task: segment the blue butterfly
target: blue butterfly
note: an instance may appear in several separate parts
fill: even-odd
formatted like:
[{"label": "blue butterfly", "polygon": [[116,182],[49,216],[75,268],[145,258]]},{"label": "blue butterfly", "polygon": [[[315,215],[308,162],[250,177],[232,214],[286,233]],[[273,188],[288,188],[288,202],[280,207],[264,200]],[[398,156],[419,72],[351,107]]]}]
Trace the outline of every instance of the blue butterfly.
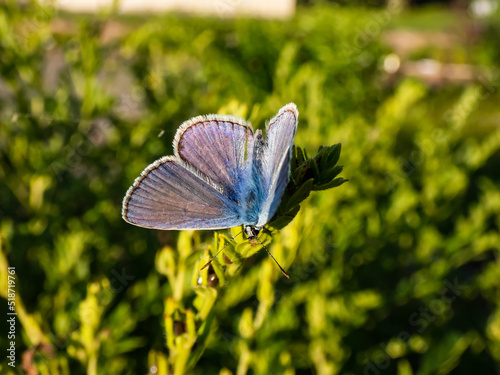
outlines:
[{"label": "blue butterfly", "polygon": [[173,142],[174,156],[166,156],[149,165],[129,188],[123,201],[122,216],[125,221],[138,226],[163,230],[204,229],[223,229],[243,225],[245,233],[250,239],[256,238],[265,224],[269,222],[277,210],[289,180],[291,151],[298,122],[298,110],[293,102],[283,107],[266,126],[266,140],[261,130],[254,131],[251,124],[240,118],[224,115],[198,116],[183,123],[178,129]]}]

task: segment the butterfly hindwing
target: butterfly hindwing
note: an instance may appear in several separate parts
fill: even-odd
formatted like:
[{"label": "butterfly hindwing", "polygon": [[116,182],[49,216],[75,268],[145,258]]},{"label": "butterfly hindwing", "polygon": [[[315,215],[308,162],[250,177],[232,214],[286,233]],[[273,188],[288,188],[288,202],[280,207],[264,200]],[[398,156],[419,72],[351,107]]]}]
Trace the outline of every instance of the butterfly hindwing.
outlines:
[{"label": "butterfly hindwing", "polygon": [[136,180],[125,196],[123,203],[122,216],[129,223],[143,227],[158,229],[217,229],[233,227],[241,224],[240,209],[237,203],[229,199],[224,194],[223,188],[175,158],[167,156],[158,160],[146,168]]}]

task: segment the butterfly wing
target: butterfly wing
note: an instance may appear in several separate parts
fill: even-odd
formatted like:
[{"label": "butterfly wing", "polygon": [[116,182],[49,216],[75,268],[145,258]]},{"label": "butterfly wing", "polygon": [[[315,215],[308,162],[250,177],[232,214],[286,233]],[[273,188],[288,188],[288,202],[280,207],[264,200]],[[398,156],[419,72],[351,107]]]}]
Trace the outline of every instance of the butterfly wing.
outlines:
[{"label": "butterfly wing", "polygon": [[196,117],[182,124],[178,130],[174,139],[174,157],[165,157],[150,165],[134,183],[127,193],[123,203],[122,217],[132,224],[150,228],[163,229],[219,229],[232,227],[243,224],[245,220],[244,199],[248,186],[251,182],[248,175],[252,163],[253,145],[253,132],[251,125],[236,117],[217,115],[209,115]]},{"label": "butterfly wing", "polygon": [[253,145],[253,131],[251,125],[236,117],[221,115],[210,115],[193,118],[181,125],[174,140],[174,151],[176,156],[223,188],[224,194],[232,200],[243,204],[248,186],[251,182],[248,178],[252,163]]},{"label": "butterfly wing", "polygon": [[124,199],[122,209],[122,217],[129,223],[143,227],[157,229],[219,229],[237,226],[241,224],[240,209],[237,203],[229,199],[224,193],[223,188],[171,155],[158,160],[146,168],[128,191]]},{"label": "butterfly wing", "polygon": [[276,212],[289,180],[289,174],[291,151],[298,123],[298,111],[295,103],[290,103],[280,109],[279,113],[270,121],[266,128],[267,138],[267,145],[263,147],[262,160],[262,179],[263,191],[267,193],[259,215],[257,226],[262,226],[268,222]]}]

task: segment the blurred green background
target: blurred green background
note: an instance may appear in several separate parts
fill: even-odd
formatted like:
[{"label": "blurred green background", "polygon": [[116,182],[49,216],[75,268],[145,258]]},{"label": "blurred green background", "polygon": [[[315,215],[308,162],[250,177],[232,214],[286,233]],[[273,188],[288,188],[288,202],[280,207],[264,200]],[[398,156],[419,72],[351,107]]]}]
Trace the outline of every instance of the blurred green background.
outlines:
[{"label": "blurred green background", "polygon": [[[184,15],[124,16],[107,10],[91,16],[69,14],[32,2],[5,1],[0,3],[0,288],[2,317],[7,318],[7,266],[16,269],[16,369],[9,367],[5,352],[0,361],[1,373],[56,374],[356,374],[500,374],[500,105],[500,18],[496,0],[417,5],[403,2],[300,2],[293,20],[224,19],[192,17]],[[178,125],[196,114],[221,113],[242,116],[261,128],[286,103],[295,101],[301,114],[295,143],[313,156],[319,146],[342,142],[342,176],[351,181],[335,189],[311,194],[294,220],[272,239],[270,250],[292,277],[286,281],[263,250],[238,265],[215,262],[215,272],[198,278],[198,268],[215,246],[213,232],[162,232],[134,227],[121,220],[121,201],[128,187],[149,163],[172,152],[171,142]],[[0,336],[2,348],[9,348],[6,324]]]}]

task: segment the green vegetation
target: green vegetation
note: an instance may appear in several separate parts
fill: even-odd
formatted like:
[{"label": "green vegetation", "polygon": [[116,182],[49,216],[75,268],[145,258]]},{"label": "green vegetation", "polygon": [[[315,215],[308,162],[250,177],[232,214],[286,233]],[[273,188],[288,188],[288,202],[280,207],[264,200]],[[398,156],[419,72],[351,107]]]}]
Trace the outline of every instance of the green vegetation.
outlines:
[{"label": "green vegetation", "polygon": [[[90,17],[64,15],[31,2],[21,8],[15,1],[0,4],[0,292],[3,317],[8,316],[8,266],[16,269],[16,369],[9,368],[5,355],[0,362],[2,374],[37,370],[39,374],[231,374],[491,374],[500,372],[500,146],[498,78],[485,74],[476,82],[432,85],[400,74],[389,78],[382,69],[385,54],[392,52],[380,42],[383,31],[438,19],[434,8],[431,17],[386,11],[332,6],[301,7],[292,21],[222,20],[181,17],[121,18],[107,14]],[[219,112],[244,117],[260,128],[287,102],[296,102],[300,113],[293,172],[295,184],[280,209],[281,216],[261,238],[291,277],[286,280],[266,253],[238,236],[208,268],[199,273],[200,267],[238,231],[154,231],[128,225],[121,218],[121,201],[129,185],[151,161],[172,153],[171,141],[179,123],[195,115]],[[498,26],[481,22],[481,37],[470,41],[473,48],[457,42],[440,55],[439,46],[415,52],[415,56],[498,69]],[[341,171],[333,168],[341,147],[324,148],[306,173],[298,167],[320,147],[342,143],[339,163],[345,167],[340,175],[350,181],[334,189],[320,191]],[[442,17],[458,17],[446,22],[446,27],[460,27],[466,14],[451,15],[442,9]],[[10,346],[6,329],[0,336],[3,349]]]}]

